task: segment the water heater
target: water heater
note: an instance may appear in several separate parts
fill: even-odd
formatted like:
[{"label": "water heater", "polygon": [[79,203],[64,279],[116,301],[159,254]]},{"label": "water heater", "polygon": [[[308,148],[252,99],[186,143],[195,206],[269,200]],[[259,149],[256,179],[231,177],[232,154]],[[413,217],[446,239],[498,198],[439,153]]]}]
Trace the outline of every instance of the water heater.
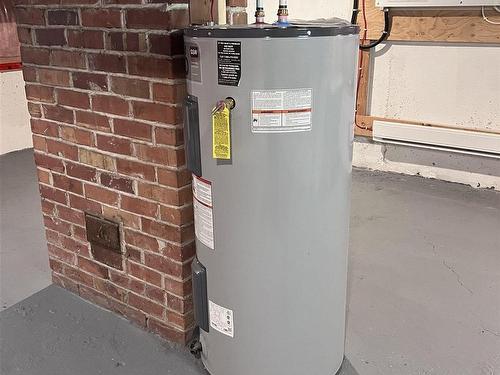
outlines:
[{"label": "water heater", "polygon": [[211,375],[332,375],[341,367],[344,354],[348,238],[350,206],[351,169],[358,46],[358,27],[344,21],[334,20],[327,23],[293,24],[284,26],[263,25],[191,27],[185,31],[186,56],[188,64],[188,95],[185,107],[185,139],[188,170],[192,171],[197,255],[193,263],[193,293],[196,323],[200,327],[201,359]]}]

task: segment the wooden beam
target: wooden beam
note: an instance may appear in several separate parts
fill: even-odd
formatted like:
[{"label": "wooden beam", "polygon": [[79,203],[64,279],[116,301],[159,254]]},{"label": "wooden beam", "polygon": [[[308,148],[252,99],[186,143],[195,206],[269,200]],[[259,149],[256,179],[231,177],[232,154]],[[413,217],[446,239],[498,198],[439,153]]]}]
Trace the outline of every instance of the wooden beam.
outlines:
[{"label": "wooden beam", "polygon": [[[389,40],[394,41],[416,41],[480,43],[500,43],[500,37],[499,26],[487,23],[482,18],[480,7],[469,7],[465,8],[457,7],[458,8],[436,9],[429,8],[421,9],[390,8],[392,24]],[[375,40],[379,38],[384,27],[384,19],[382,9],[375,7],[375,0],[366,0],[366,14],[368,25],[368,39]],[[495,22],[500,22],[500,14],[487,6],[486,11],[489,18]],[[358,18],[358,23],[363,28],[362,9]]]},{"label": "wooden beam", "polygon": [[359,58],[360,60],[358,76],[357,102],[356,107],[356,113],[359,115],[366,115],[368,110],[368,101],[370,82],[370,51],[360,51],[360,55]]},{"label": "wooden beam", "polygon": [[356,115],[356,123],[355,130],[354,134],[357,136],[372,137],[373,134],[372,129],[373,124],[373,120],[371,116],[361,115]]},{"label": "wooden beam", "polygon": [[360,51],[359,60],[358,80],[356,104],[356,113],[354,130],[356,135],[361,136],[371,136],[371,126],[367,126],[363,121],[368,112],[368,104],[370,80],[370,51]]}]

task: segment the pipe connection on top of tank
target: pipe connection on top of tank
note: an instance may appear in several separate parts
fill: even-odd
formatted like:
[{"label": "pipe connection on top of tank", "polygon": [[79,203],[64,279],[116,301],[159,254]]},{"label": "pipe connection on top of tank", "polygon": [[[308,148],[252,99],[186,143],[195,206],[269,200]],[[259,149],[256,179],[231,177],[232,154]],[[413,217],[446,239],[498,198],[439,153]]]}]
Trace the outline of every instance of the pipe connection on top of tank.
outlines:
[{"label": "pipe connection on top of tank", "polygon": [[281,0],[279,1],[278,18],[278,22],[276,22],[280,25],[288,25],[288,18],[289,14],[288,9],[288,1],[286,0]]},{"label": "pipe connection on top of tank", "polygon": [[[289,24],[288,18],[289,14],[288,7],[288,0],[279,0],[278,19],[277,24],[280,25],[285,26]],[[264,0],[256,0],[256,10],[255,14],[256,24],[265,24],[265,19]]]},{"label": "pipe connection on top of tank", "polygon": [[264,9],[263,0],[257,0],[256,3],[256,13],[255,11],[256,24],[264,24],[265,22],[265,13]]}]

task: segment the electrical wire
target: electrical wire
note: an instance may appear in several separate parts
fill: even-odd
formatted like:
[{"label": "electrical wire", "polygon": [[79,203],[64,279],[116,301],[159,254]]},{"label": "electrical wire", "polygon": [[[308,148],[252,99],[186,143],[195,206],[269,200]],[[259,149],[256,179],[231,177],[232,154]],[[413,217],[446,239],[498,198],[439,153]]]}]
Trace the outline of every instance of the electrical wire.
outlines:
[{"label": "electrical wire", "polygon": [[[485,7],[483,6],[482,5],[481,10],[482,16],[484,21],[490,24],[495,25],[500,25],[500,22],[496,22],[489,20],[485,13]],[[493,7],[499,12],[500,12],[498,8],[497,10],[498,7]]]},{"label": "electrical wire", "polygon": [[[384,29],[379,39],[369,44],[365,45],[363,40],[360,46],[360,50],[368,50],[376,46],[386,40],[389,35],[391,25],[390,21],[389,8],[384,8]],[[351,19],[351,24],[356,24],[359,12],[359,0],[353,0],[353,9]],[[368,28],[366,16],[366,0],[362,0],[362,7],[364,28],[365,33]]]},{"label": "electrical wire", "polygon": [[[381,43],[386,40],[389,35],[390,31],[390,21],[389,8],[384,8],[384,29],[379,39],[369,44],[365,45],[364,44],[360,45],[360,49],[363,50],[368,50],[375,47]],[[366,0],[363,0],[363,14],[365,14],[365,4]],[[366,20],[366,15],[365,18]]]},{"label": "electrical wire", "polygon": [[[360,48],[358,60],[359,61],[358,68],[358,74],[357,91],[357,95],[359,92],[361,80],[361,75],[363,63],[364,55],[361,49]],[[360,45],[363,45],[366,40],[367,34],[367,21],[366,16],[364,11],[363,13],[363,18],[364,26],[363,33],[361,38]]]},{"label": "electrical wire", "polygon": [[357,19],[359,11],[359,0],[354,0],[353,3],[353,10],[351,20],[351,24],[355,24],[354,25],[357,23]]}]

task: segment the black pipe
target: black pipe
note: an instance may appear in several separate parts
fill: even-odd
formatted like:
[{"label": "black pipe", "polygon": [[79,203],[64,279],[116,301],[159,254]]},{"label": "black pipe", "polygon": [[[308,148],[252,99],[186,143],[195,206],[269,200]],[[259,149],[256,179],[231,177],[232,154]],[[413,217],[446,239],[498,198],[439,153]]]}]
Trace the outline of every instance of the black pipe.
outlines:
[{"label": "black pipe", "polygon": [[389,35],[390,31],[390,25],[391,27],[390,21],[389,8],[384,8],[384,29],[379,39],[369,44],[365,45],[360,45],[360,49],[363,50],[368,50],[378,45],[382,42],[386,40]]},{"label": "black pipe", "polygon": [[354,0],[353,6],[353,10],[351,20],[351,24],[355,24],[357,23],[357,19],[359,11],[358,6],[359,8],[359,0]]}]

